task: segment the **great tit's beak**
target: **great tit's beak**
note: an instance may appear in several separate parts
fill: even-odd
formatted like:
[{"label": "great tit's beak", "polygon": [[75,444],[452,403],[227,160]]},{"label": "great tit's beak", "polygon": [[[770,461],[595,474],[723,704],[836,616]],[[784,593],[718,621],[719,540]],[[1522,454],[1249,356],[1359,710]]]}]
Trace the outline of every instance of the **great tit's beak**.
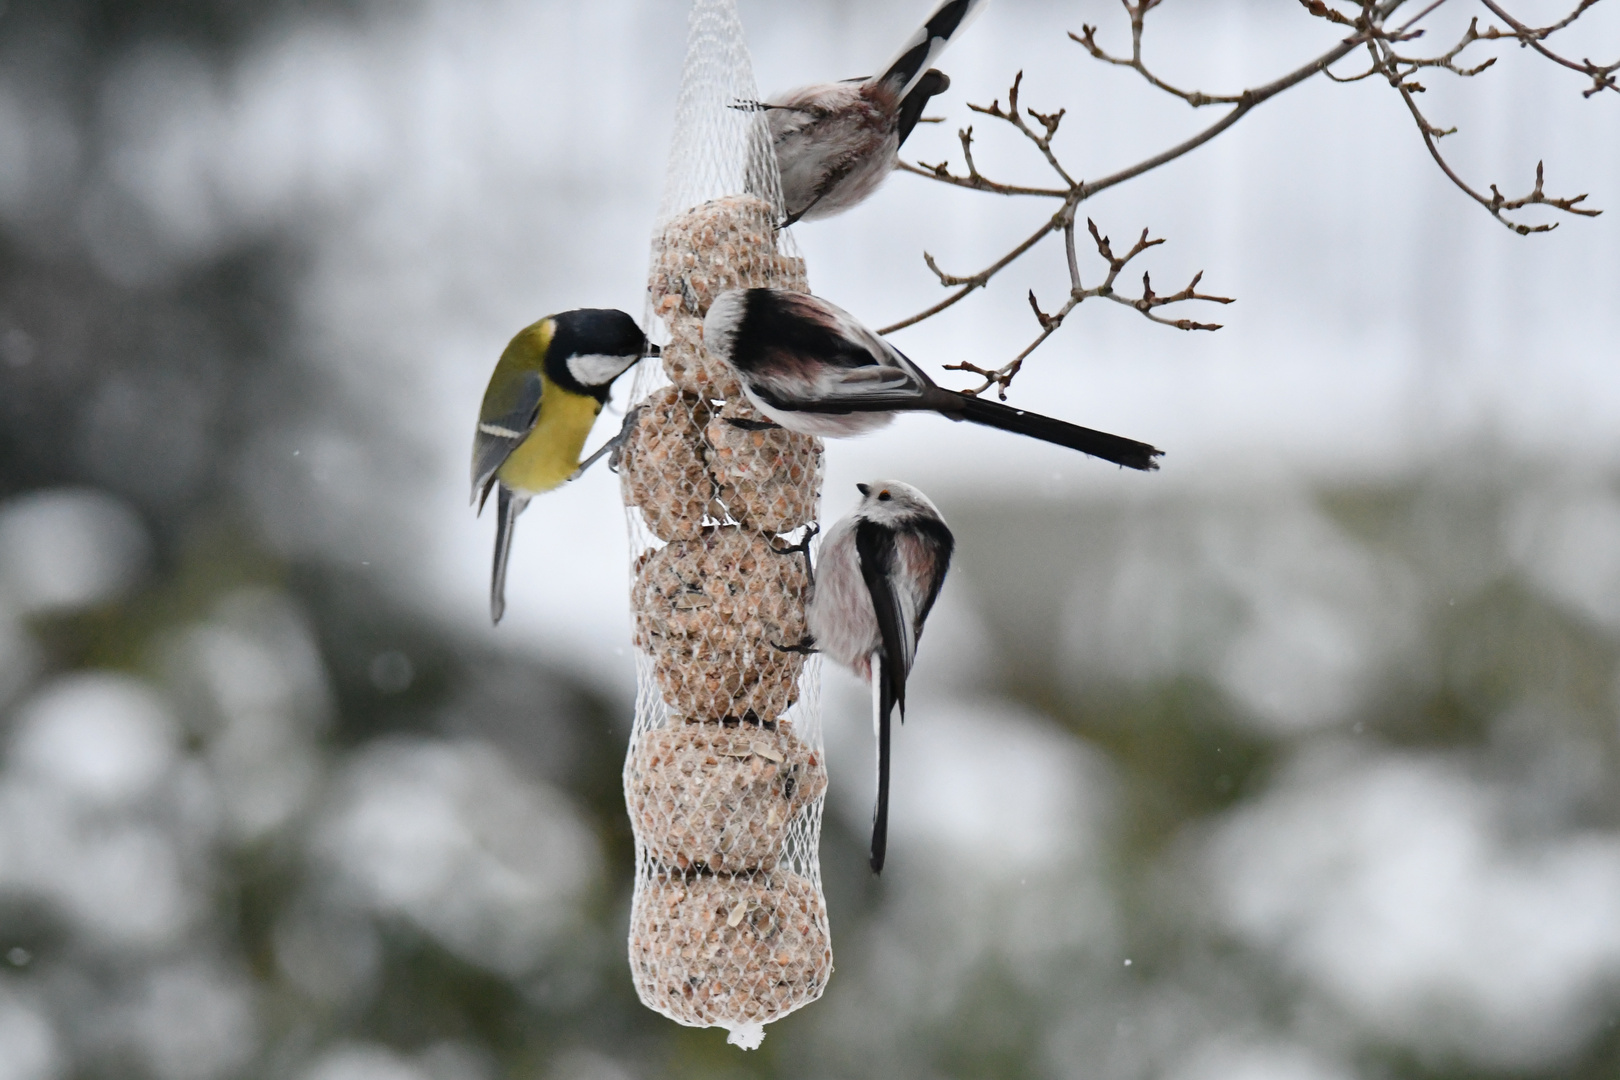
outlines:
[{"label": "great tit's beak", "polygon": [[652,357],[656,358],[661,356],[661,346],[650,342],[646,346],[646,350],[643,355],[646,357]]},{"label": "great tit's beak", "polygon": [[864,483],[858,483],[856,486],[858,490],[863,497],[870,495],[870,486]]}]

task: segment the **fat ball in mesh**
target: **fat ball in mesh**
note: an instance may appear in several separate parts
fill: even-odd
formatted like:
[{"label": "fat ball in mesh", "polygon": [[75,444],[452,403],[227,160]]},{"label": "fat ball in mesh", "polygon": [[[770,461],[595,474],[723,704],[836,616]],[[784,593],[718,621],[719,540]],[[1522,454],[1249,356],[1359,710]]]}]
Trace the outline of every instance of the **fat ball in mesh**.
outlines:
[{"label": "fat ball in mesh", "polygon": [[711,513],[716,487],[707,470],[705,432],[710,410],[708,401],[670,385],[655,391],[640,403],[634,420],[628,426],[620,452],[619,473],[624,504],[638,508],[644,523],[651,533],[662,541],[691,540],[702,536],[704,516]]},{"label": "fat ball in mesh", "polygon": [[800,641],[806,631],[801,598],[807,588],[803,559],[777,550],[764,535],[736,526],[708,526],[693,540],[677,540],[638,559],[631,596],[635,617],[635,645],[650,655],[663,700],[672,713],[687,720],[773,722],[797,700],[804,657],[776,649],[773,643]]},{"label": "fat ball in mesh", "polygon": [[827,781],[825,765],[816,749],[798,738],[788,720],[770,724],[678,723],[648,732],[632,748],[625,767],[626,801],[636,833],[648,854],[663,866],[676,871],[727,873],[774,871],[778,866],[789,829],[801,812],[825,792]]},{"label": "fat ball in mesh", "polygon": [[633,980],[643,1003],[683,1023],[700,1026],[768,1023],[819,996],[833,970],[825,906],[816,883],[791,871],[780,870],[767,875],[685,875],[661,872],[648,878],[631,916],[630,953]]}]

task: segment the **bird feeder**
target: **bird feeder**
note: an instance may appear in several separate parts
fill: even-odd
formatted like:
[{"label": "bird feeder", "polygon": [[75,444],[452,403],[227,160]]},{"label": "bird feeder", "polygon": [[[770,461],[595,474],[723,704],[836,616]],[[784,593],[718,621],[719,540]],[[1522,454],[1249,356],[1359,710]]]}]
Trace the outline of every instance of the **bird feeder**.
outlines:
[{"label": "bird feeder", "polygon": [[639,672],[636,714],[624,771],[626,799],[636,839],[636,872],[629,939],[631,973],[642,1003],[682,1025],[725,1027],[733,1044],[757,1048],[767,1024],[820,997],[834,968],[817,852],[827,779],[819,709],[819,662],[783,648],[802,641],[809,579],[803,549],[817,518],[822,472],[820,440],[763,424],[727,371],[702,349],[702,319],[713,299],[726,289],[765,286],[808,292],[804,263],[777,227],[784,215],[775,158],[761,113],[732,108],[758,96],[734,0],[695,0],[665,189],[649,272],[649,332],[664,343],[659,364],[644,363],[633,388],[637,412],[622,449],[620,472],[633,549],[632,611]]}]

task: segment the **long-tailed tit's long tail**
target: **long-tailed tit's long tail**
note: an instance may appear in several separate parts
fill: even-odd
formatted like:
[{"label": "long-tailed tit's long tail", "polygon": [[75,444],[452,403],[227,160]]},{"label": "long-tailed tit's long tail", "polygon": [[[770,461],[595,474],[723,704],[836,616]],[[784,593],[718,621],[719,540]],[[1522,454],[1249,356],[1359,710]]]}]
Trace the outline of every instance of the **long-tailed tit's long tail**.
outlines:
[{"label": "long-tailed tit's long tail", "polygon": [[944,0],[905,44],[879,77],[872,81],[890,84],[897,99],[905,97],[921,77],[932,65],[954,37],[982,10],[988,0]]},{"label": "long-tailed tit's long tail", "polygon": [[874,731],[877,747],[877,786],[870,854],[870,866],[874,873],[881,873],[885,861],[889,810],[891,718],[895,702],[892,688],[881,652],[871,656],[871,675]]},{"label": "long-tailed tit's long tail", "polygon": [[972,397],[953,391],[944,391],[948,398],[929,395],[930,404],[949,416],[1031,437],[1079,451],[1128,468],[1146,471],[1158,470],[1157,457],[1164,453],[1149,444],[1083,427],[979,397]]}]

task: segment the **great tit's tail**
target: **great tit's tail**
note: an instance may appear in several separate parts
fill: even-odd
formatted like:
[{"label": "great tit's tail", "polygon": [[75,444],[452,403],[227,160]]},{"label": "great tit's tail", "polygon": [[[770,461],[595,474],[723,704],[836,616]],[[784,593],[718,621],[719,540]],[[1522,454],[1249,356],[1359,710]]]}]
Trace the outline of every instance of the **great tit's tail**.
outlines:
[{"label": "great tit's tail", "polygon": [[882,653],[878,652],[871,657],[871,675],[874,731],[877,747],[877,785],[870,853],[870,866],[874,873],[881,873],[885,862],[889,810],[891,717],[895,704],[894,691],[884,665]]},{"label": "great tit's tail", "polygon": [[970,396],[953,391],[944,391],[956,400],[941,403],[938,410],[949,416],[1023,435],[1079,451],[1128,468],[1152,472],[1160,467],[1157,460],[1164,452],[1146,443],[1082,427],[983,398]]},{"label": "great tit's tail", "polygon": [[[905,44],[879,77],[872,80],[893,94],[896,101],[905,99],[917,86],[930,67],[951,41],[982,9],[987,0],[943,0]],[[920,103],[916,107],[919,114],[922,107]],[[941,86],[933,94],[946,88]]]},{"label": "great tit's tail", "polygon": [[497,483],[497,524],[493,562],[490,601],[490,611],[493,624],[498,624],[504,614],[505,604],[504,594],[508,561],[515,520],[527,505],[528,496],[516,494],[503,484]]}]

